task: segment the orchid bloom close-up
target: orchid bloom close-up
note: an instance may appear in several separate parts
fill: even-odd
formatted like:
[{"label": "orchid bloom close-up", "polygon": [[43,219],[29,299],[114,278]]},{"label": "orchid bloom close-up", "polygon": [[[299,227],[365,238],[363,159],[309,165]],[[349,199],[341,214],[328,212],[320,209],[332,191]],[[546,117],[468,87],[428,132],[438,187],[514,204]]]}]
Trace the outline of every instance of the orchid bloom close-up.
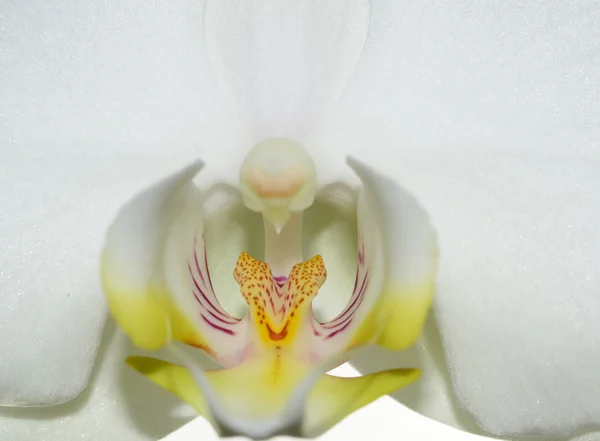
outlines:
[{"label": "orchid bloom close-up", "polygon": [[[154,351],[174,339],[203,350],[225,368],[203,373],[188,360],[184,367],[141,356],[129,359],[129,364],[158,384],[180,396],[214,424],[221,432],[264,438],[281,433],[309,436],[320,434],[349,413],[379,397],[417,379],[416,369],[397,369],[355,378],[340,378],[323,374],[350,357],[344,353],[372,342],[392,350],[406,349],[416,341],[432,300],[437,256],[435,236],[424,212],[398,185],[353,159],[348,163],[363,183],[356,195],[348,188],[346,201],[315,182],[314,167],[301,145],[285,139],[271,139],[258,143],[242,166],[239,198],[264,217],[264,262],[242,251],[231,275],[239,285],[238,293],[248,305],[242,316],[233,316],[219,304],[220,287],[212,283],[209,234],[202,208],[205,194],[191,181],[203,166],[196,162],[137,196],[121,211],[110,230],[102,261],[103,283],[111,309],[121,327],[139,347]],[[356,243],[355,277],[344,308],[336,316],[325,319],[327,311],[312,310],[312,302],[327,281],[328,272],[320,254],[305,260],[303,251],[310,248],[311,237],[303,237],[303,220],[306,215],[325,226],[333,220],[322,212],[309,213],[314,201],[348,212],[349,220],[339,216],[338,221],[357,225],[355,235],[344,239]],[[339,302],[345,283],[333,285],[326,294]],[[223,248],[227,237],[220,236],[213,246]],[[250,233],[262,236],[261,230]]]},{"label": "orchid bloom close-up", "polygon": [[0,288],[4,302],[0,314],[0,432],[7,440],[82,440],[177,441],[238,436],[253,439],[286,436],[324,439],[430,439],[600,440],[600,271],[598,201],[600,186],[600,2],[323,0],[258,0],[234,2],[216,0],[47,2],[33,1],[0,5],[0,181],[3,190],[0,221]]}]

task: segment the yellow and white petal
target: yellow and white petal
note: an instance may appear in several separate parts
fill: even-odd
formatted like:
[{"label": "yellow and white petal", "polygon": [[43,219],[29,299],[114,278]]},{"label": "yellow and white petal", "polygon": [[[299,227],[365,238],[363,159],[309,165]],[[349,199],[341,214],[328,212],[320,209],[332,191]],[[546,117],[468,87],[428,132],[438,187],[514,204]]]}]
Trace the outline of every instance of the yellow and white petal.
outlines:
[{"label": "yellow and white petal", "polygon": [[215,291],[223,308],[235,317],[241,318],[247,313],[247,305],[239,291],[239,286],[232,275],[238,258],[242,251],[261,259],[265,254],[265,238],[263,220],[261,215],[250,210],[244,205],[241,192],[235,187],[227,185],[216,185],[207,189],[203,196],[205,242],[208,256],[210,260],[211,278]]},{"label": "yellow and white petal", "polygon": [[[353,344],[359,344],[374,337],[374,342],[383,347],[393,350],[405,349],[414,343],[420,334],[427,314],[433,301],[438,260],[437,236],[428,215],[415,199],[393,179],[379,174],[370,167],[350,157],[347,162],[363,182],[363,200],[359,209],[364,212],[365,219],[359,213],[359,221],[364,227],[364,239],[367,243],[367,235],[379,236],[379,242],[384,253],[384,280],[380,296],[359,330],[358,334],[353,337]],[[365,225],[368,221],[370,228]]]},{"label": "yellow and white petal", "polygon": [[436,236],[426,213],[406,191],[391,179],[380,175],[369,167],[350,157],[348,163],[362,181],[357,206],[358,230],[358,248],[357,269],[352,294],[344,310],[333,319],[325,323],[314,322],[314,341],[312,345],[315,358],[321,358],[350,347],[373,343],[394,350],[405,349],[413,343],[419,335],[433,298],[437,260]]},{"label": "yellow and white petal", "polygon": [[111,311],[119,325],[135,344],[145,349],[154,350],[163,346],[172,338],[203,349],[220,363],[224,365],[236,364],[242,356],[246,343],[246,321],[233,318],[221,307],[215,295],[208,266],[208,259],[204,243],[203,228],[202,196],[192,180],[202,167],[202,162],[195,162],[137,195],[122,209],[109,229],[102,257],[102,281]]}]

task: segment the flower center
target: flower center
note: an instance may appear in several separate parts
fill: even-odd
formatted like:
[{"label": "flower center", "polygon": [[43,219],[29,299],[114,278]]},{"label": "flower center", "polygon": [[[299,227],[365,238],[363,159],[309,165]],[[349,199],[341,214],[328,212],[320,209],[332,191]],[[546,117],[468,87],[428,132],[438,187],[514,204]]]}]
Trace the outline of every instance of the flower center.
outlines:
[{"label": "flower center", "polygon": [[258,260],[243,252],[238,259],[234,272],[234,277],[240,286],[241,292],[248,304],[251,321],[254,325],[262,343],[266,348],[277,349],[289,348],[298,341],[299,331],[305,329],[305,325],[310,326],[312,317],[311,310],[312,301],[325,281],[327,273],[321,256],[317,255],[306,261],[294,265],[286,281],[279,282],[275,280],[268,264]]}]

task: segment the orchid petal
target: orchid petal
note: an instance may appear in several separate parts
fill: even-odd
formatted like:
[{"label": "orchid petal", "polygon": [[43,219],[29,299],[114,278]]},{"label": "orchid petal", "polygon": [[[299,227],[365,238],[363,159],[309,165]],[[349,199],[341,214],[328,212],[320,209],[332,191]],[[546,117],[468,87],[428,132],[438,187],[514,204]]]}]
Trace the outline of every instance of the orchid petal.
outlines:
[{"label": "orchid petal", "polygon": [[369,2],[365,0],[329,0],[318,2],[286,0],[282,1],[263,0],[259,1],[232,3],[208,0],[205,11],[205,37],[212,64],[225,94],[240,113],[242,119],[258,139],[274,136],[286,136],[298,139],[317,124],[340,95],[354,70],[367,36],[369,21]]},{"label": "orchid petal", "polygon": [[359,176],[363,183],[365,203],[374,213],[385,254],[385,280],[380,298],[361,330],[365,334],[354,336],[356,342],[369,337],[372,331],[366,330],[371,326],[377,326],[382,319],[384,326],[376,338],[377,344],[388,349],[397,350],[405,349],[413,344],[420,335],[426,316],[432,303],[438,262],[438,254],[436,234],[427,214],[413,197],[394,181],[377,173],[371,168],[354,159],[349,159],[348,163]]},{"label": "orchid petal", "polygon": [[357,265],[357,193],[356,189],[345,184],[337,183],[327,185],[318,193],[314,204],[303,213],[302,247],[306,255],[320,254],[326,263],[328,274],[327,282],[321,288],[318,295],[313,302],[313,308],[315,316],[319,322],[325,322],[330,320],[340,313],[340,305],[345,305],[352,294]]},{"label": "orchid petal", "polygon": [[315,356],[324,357],[348,347],[360,346],[370,343],[375,343],[385,348],[395,350],[405,349],[414,343],[420,334],[433,299],[437,261],[437,247],[435,233],[426,213],[412,197],[394,181],[377,173],[371,168],[350,157],[347,162],[363,182],[358,199],[358,260],[354,288],[346,307],[335,318],[324,323],[314,323],[315,337],[313,344]]},{"label": "orchid petal", "polygon": [[445,401],[460,416],[452,422],[458,427],[473,430],[463,422],[473,419],[483,431],[511,438],[537,435],[562,439],[600,428],[599,406],[600,382],[594,380],[600,368],[598,304],[599,281],[598,212],[600,74],[598,2],[387,2],[373,3],[371,31],[357,70],[324,133],[315,136],[321,149],[338,150],[339,158],[351,152],[358,155],[367,145],[378,144],[368,159],[392,176],[401,175],[436,219],[442,254],[435,305],[442,346],[426,341],[443,363],[424,367],[450,372],[442,386],[420,394],[409,406],[435,419],[447,418],[437,404],[426,407],[423,403]]},{"label": "orchid petal", "polygon": [[203,199],[205,242],[208,255],[210,259],[210,273],[215,293],[218,293],[219,301],[225,310],[235,317],[243,317],[247,310],[247,304],[239,293],[239,287],[232,275],[238,258],[241,252],[245,251],[254,256],[263,256],[265,252],[265,238],[263,220],[261,216],[245,207],[240,191],[235,187],[223,185],[216,185],[207,189]]},{"label": "orchid petal", "polygon": [[110,309],[122,329],[142,348],[151,350],[161,348],[172,338],[203,349],[219,362],[226,365],[237,362],[245,345],[246,323],[231,316],[219,304],[213,289],[203,237],[202,197],[192,180],[203,164],[196,162],[141,193],[122,209],[109,229],[102,258],[102,278]]}]

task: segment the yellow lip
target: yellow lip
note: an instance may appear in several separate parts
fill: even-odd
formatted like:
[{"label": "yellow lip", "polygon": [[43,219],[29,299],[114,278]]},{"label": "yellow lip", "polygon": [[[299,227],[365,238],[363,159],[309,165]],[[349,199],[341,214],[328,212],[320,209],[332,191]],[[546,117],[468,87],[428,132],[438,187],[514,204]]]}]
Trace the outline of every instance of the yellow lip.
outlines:
[{"label": "yellow lip", "polygon": [[240,255],[234,271],[234,276],[249,307],[249,316],[259,336],[264,348],[277,349],[291,349],[297,339],[298,331],[305,326],[310,326],[311,302],[326,279],[326,270],[321,256],[317,255],[306,261],[296,264],[292,269],[286,281],[282,283],[276,282],[268,265],[252,257],[245,252]]}]

